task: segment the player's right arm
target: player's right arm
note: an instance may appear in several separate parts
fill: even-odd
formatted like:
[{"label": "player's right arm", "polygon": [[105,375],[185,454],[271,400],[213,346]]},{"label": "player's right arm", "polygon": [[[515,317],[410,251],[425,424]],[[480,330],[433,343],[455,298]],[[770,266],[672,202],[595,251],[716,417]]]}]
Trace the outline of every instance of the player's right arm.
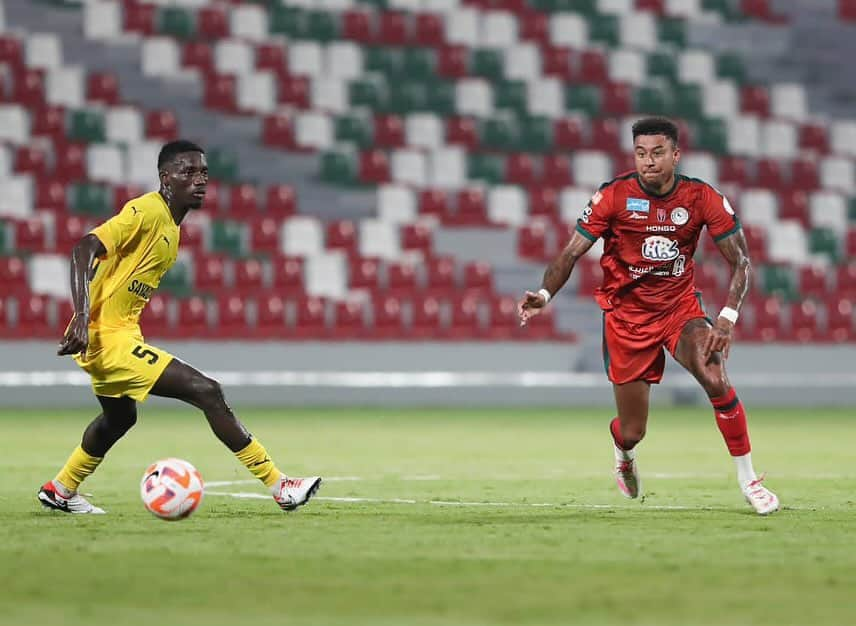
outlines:
[{"label": "player's right arm", "polygon": [[89,286],[92,274],[92,269],[95,259],[106,255],[106,247],[95,234],[90,233],[80,240],[73,249],[71,259],[71,292],[74,311],[74,315],[58,348],[58,355],[77,354],[86,350],[88,343],[88,328],[90,315],[89,304]]}]

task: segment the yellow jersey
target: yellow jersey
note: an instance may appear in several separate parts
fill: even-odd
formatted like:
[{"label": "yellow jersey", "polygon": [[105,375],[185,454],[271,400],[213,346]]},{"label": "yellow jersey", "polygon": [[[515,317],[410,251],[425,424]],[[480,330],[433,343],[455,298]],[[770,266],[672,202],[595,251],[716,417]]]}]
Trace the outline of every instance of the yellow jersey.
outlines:
[{"label": "yellow jersey", "polygon": [[159,192],[152,192],[128,201],[119,213],[91,231],[102,242],[107,252],[94,263],[94,275],[90,283],[90,331],[128,330],[140,333],[139,318],[151,295],[158,286],[162,277],[176,261],[179,246],[180,228],[174,221],[167,205]]}]

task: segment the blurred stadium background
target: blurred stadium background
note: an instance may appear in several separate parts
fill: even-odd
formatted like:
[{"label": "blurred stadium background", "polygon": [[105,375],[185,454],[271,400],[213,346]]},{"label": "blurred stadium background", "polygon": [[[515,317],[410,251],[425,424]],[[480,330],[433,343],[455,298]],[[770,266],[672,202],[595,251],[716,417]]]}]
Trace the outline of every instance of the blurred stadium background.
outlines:
[{"label": "blurred stadium background", "polygon": [[[260,404],[513,404],[612,403],[600,358],[600,314],[590,296],[600,277],[596,251],[590,253],[548,313],[523,333],[516,327],[515,296],[538,285],[544,262],[560,248],[581,209],[599,184],[632,167],[629,125],[640,113],[665,114],[681,121],[684,173],[710,181],[728,196],[741,216],[757,271],[729,367],[742,397],[753,404],[854,404],[852,362],[856,292],[856,123],[853,119],[856,2],[849,0],[479,0],[64,1],[0,0],[0,404],[26,404],[93,404],[86,377],[70,361],[52,356],[69,314],[68,253],[78,238],[136,194],[156,187],[155,157],[162,142],[182,136],[206,146],[213,180],[205,206],[182,226],[182,253],[142,318],[145,337],[220,377],[233,401]],[[700,247],[695,280],[713,310],[723,305],[728,269],[707,237]],[[659,401],[695,402],[702,393],[681,373],[672,371]]]}]

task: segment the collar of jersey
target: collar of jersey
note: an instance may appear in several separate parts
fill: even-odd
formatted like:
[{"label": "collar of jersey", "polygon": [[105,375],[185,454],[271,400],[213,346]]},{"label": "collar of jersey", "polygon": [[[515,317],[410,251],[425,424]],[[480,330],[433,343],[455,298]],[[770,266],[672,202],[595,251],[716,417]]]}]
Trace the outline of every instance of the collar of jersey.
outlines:
[{"label": "collar of jersey", "polygon": [[164,209],[169,219],[170,223],[179,228],[179,224],[175,224],[174,218],[171,213],[170,209],[164,198],[159,191],[152,192],[156,195],[159,202]]},{"label": "collar of jersey", "polygon": [[666,192],[662,194],[656,194],[650,191],[644,186],[639,178],[638,172],[634,176],[634,177],[640,189],[646,194],[652,197],[656,198],[661,199],[665,198],[674,193],[680,182],[682,177],[679,175],[675,175],[675,180],[673,186]]}]

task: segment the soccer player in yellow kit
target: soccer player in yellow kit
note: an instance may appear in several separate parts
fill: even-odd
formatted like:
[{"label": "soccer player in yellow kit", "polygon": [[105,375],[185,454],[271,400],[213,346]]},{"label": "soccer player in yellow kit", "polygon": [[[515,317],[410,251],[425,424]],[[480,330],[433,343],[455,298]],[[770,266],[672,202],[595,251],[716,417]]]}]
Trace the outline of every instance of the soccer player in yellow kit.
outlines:
[{"label": "soccer player in yellow kit", "polygon": [[71,285],[74,313],[58,349],[58,355],[70,355],[92,377],[92,386],[103,412],[86,427],[81,441],[55,478],[41,486],[37,497],[44,507],[69,513],[105,513],[77,493],[81,482],[93,473],[111,446],[133,426],[137,419],[137,401],[144,401],[149,394],[181,400],[202,410],[215,434],[244,465],[271,490],[274,499],[283,510],[293,510],[309,501],[321,484],[321,477],[291,478],[280,472],[260,442],[251,436],[226,403],[219,383],[161,349],[144,342],[138,319],[161,279],[177,258],[181,223],[188,212],[202,207],[208,180],[208,169],[203,149],[189,141],[174,141],[163,146],[158,159],[160,189],[129,201],[117,215],[92,230],[74,248],[71,260]]}]

